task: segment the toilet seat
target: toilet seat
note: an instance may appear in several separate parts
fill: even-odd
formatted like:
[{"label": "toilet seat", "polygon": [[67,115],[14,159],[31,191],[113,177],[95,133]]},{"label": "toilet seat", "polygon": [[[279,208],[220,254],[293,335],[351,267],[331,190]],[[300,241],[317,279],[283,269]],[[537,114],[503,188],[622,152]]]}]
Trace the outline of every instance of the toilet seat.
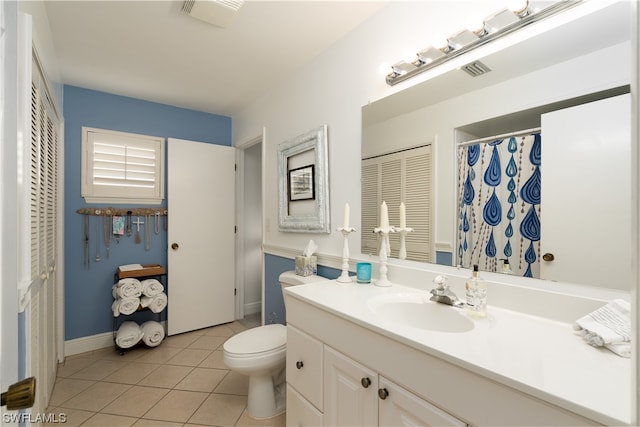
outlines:
[{"label": "toilet seat", "polygon": [[246,330],[232,337],[225,342],[223,346],[223,350],[228,356],[236,358],[241,358],[245,357],[250,358],[256,357],[256,355],[267,355],[281,352],[286,350],[286,326],[279,324],[271,324]]}]

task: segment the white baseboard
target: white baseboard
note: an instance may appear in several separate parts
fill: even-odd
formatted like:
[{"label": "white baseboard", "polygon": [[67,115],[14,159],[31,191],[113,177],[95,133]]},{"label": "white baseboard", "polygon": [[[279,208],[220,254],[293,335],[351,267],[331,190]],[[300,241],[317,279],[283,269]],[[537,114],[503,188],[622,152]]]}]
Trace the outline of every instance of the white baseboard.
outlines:
[{"label": "white baseboard", "polygon": [[64,346],[64,353],[65,357],[81,353],[92,351],[111,346],[114,346],[114,340],[112,331],[104,333],[65,341]]},{"label": "white baseboard", "polygon": [[244,306],[244,315],[248,315],[261,312],[261,301],[256,301],[258,302],[249,303],[245,303]]}]

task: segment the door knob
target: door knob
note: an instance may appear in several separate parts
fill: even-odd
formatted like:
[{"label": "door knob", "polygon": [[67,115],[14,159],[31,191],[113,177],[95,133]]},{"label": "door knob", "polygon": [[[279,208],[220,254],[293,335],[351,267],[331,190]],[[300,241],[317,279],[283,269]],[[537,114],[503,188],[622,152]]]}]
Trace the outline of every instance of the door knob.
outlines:
[{"label": "door knob", "polygon": [[385,400],[389,395],[389,393],[387,389],[386,388],[382,388],[378,390],[378,395],[380,399]]},{"label": "door knob", "polygon": [[298,370],[302,369],[304,365],[303,362],[304,361],[297,361],[296,363],[296,367]]},{"label": "door knob", "polygon": [[361,379],[361,384],[364,388],[368,388],[371,384],[371,382],[370,378],[366,377],[365,377]]},{"label": "door knob", "polygon": [[177,250],[179,249],[179,245],[177,243],[173,243],[172,242],[171,247],[173,250]]},{"label": "door knob", "polygon": [[555,258],[553,254],[551,253],[545,253],[542,257],[544,261],[554,261]]},{"label": "door knob", "polygon": [[36,381],[35,377],[30,377],[17,383],[10,385],[7,391],[1,394],[1,405],[6,406],[7,410],[13,410],[29,408],[33,406],[35,398],[35,393]]}]

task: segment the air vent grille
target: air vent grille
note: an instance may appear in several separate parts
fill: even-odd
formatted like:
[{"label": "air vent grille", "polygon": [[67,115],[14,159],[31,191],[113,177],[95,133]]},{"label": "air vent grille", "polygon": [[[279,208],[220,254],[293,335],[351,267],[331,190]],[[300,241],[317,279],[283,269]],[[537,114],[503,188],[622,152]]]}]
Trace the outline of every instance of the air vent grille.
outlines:
[{"label": "air vent grille", "polygon": [[229,26],[235,18],[238,11],[243,4],[244,0],[185,0],[182,5],[182,12],[190,16],[221,28],[225,28]]},{"label": "air vent grille", "polygon": [[491,71],[491,69],[480,61],[476,61],[466,65],[462,67],[462,70],[466,72],[473,77],[477,77],[481,75],[485,74]]}]

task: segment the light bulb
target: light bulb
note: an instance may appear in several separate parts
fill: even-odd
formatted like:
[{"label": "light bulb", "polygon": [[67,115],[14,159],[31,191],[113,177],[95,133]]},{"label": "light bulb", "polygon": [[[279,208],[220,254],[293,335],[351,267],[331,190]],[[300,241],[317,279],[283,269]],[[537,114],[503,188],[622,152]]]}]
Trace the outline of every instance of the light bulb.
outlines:
[{"label": "light bulb", "polygon": [[518,15],[519,15],[526,11],[528,7],[528,0],[509,0],[507,4],[507,8],[512,12]]},{"label": "light bulb", "polygon": [[482,17],[477,16],[473,16],[466,20],[465,28],[469,31],[479,35],[485,33],[485,23]]},{"label": "light bulb", "polygon": [[392,67],[389,63],[385,62],[384,62],[380,64],[378,69],[379,73],[383,76],[386,76],[394,72]]},{"label": "light bulb", "polygon": [[434,35],[434,36],[431,41],[433,47],[441,50],[445,49],[449,47],[449,43],[447,39],[444,35],[439,33],[439,34]]},{"label": "light bulb", "polygon": [[402,56],[402,60],[407,63],[412,63],[416,61],[417,57],[416,50],[412,49],[409,49],[405,50]]}]

